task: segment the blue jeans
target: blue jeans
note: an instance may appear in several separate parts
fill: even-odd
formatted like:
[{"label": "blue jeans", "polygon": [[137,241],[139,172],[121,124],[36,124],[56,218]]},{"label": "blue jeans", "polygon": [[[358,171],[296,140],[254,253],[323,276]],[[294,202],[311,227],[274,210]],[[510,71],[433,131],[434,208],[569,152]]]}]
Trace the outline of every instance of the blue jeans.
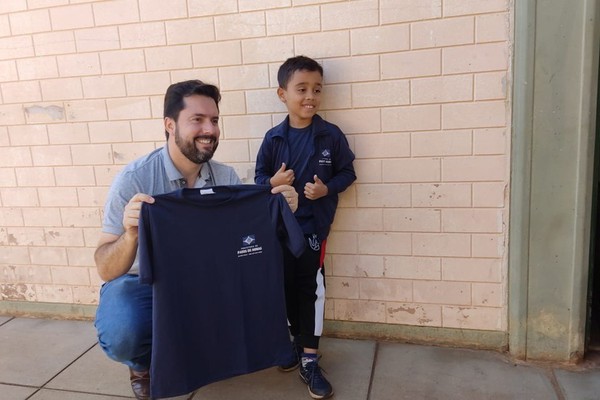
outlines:
[{"label": "blue jeans", "polygon": [[139,371],[148,370],[150,366],[152,338],[152,289],[150,285],[140,284],[138,276],[127,274],[106,283],[101,287],[99,305],[97,309],[95,322],[100,346],[111,359],[125,364],[134,370]]}]

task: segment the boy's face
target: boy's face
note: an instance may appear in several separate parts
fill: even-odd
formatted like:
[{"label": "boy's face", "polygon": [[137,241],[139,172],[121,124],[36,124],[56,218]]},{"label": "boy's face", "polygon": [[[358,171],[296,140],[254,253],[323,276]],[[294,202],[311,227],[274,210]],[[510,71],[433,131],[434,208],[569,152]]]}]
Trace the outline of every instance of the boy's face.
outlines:
[{"label": "boy's face", "polygon": [[317,71],[298,70],[294,72],[287,84],[286,88],[278,88],[278,95],[281,101],[285,103],[289,113],[290,121],[290,125],[295,128],[303,128],[311,124],[313,116],[317,113],[321,102],[322,80],[321,74]]}]

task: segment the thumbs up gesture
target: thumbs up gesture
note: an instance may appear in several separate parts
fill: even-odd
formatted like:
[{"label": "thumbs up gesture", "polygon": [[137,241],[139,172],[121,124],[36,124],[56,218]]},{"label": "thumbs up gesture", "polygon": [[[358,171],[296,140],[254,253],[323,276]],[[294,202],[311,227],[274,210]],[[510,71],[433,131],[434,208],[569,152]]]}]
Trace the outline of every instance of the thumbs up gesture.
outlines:
[{"label": "thumbs up gesture", "polygon": [[307,199],[314,200],[326,196],[328,193],[328,189],[326,185],[319,179],[317,175],[314,175],[313,180],[314,178],[314,183],[308,182],[305,184],[304,191],[305,196]]},{"label": "thumbs up gesture", "polygon": [[270,179],[270,183],[273,188],[280,185],[292,185],[295,178],[293,169],[286,170],[286,164],[283,162],[280,168]]}]

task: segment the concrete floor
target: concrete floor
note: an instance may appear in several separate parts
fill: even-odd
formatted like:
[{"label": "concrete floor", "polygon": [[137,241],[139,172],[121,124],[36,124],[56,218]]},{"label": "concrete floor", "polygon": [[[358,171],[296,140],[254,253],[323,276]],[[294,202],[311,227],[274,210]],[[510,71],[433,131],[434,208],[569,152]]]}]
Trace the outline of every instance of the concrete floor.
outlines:
[{"label": "concrete floor", "polygon": [[[385,342],[324,338],[321,345],[323,357],[321,363],[335,390],[335,400],[399,400],[404,399],[485,400],[519,399],[536,400],[600,400],[600,363],[589,361],[579,366],[538,365],[512,361],[504,355],[489,351],[458,349]],[[0,315],[0,400],[108,400],[132,398],[127,368],[108,359],[96,344],[95,330],[91,322],[20,318]],[[194,400],[310,400],[305,386],[299,379],[297,372],[281,373],[274,368],[208,385],[200,389],[195,396]]]}]

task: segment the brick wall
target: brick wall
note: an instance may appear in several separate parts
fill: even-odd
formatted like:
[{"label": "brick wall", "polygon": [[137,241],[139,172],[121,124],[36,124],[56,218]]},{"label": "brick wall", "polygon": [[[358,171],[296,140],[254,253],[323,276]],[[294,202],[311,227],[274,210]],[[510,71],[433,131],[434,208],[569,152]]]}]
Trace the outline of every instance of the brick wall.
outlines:
[{"label": "brick wall", "polygon": [[99,281],[92,257],[101,225],[102,206],[112,177],[128,162],[163,144],[162,97],[169,83],[195,77],[219,85],[222,90],[222,143],[215,158],[233,165],[244,181],[252,182],[255,156],[264,132],[285,117],[285,109],[275,95],[277,66],[287,57],[302,54],[318,59],[325,68],[325,95],[321,114],[344,130],[356,155],[357,182],[343,194],[328,246],[328,292],[327,315],[329,319],[486,330],[506,330],[506,277],[509,168],[511,11],[509,0],[127,0],[105,1],[71,0],[2,0],[0,7],[0,299],[17,301],[97,304]]}]

